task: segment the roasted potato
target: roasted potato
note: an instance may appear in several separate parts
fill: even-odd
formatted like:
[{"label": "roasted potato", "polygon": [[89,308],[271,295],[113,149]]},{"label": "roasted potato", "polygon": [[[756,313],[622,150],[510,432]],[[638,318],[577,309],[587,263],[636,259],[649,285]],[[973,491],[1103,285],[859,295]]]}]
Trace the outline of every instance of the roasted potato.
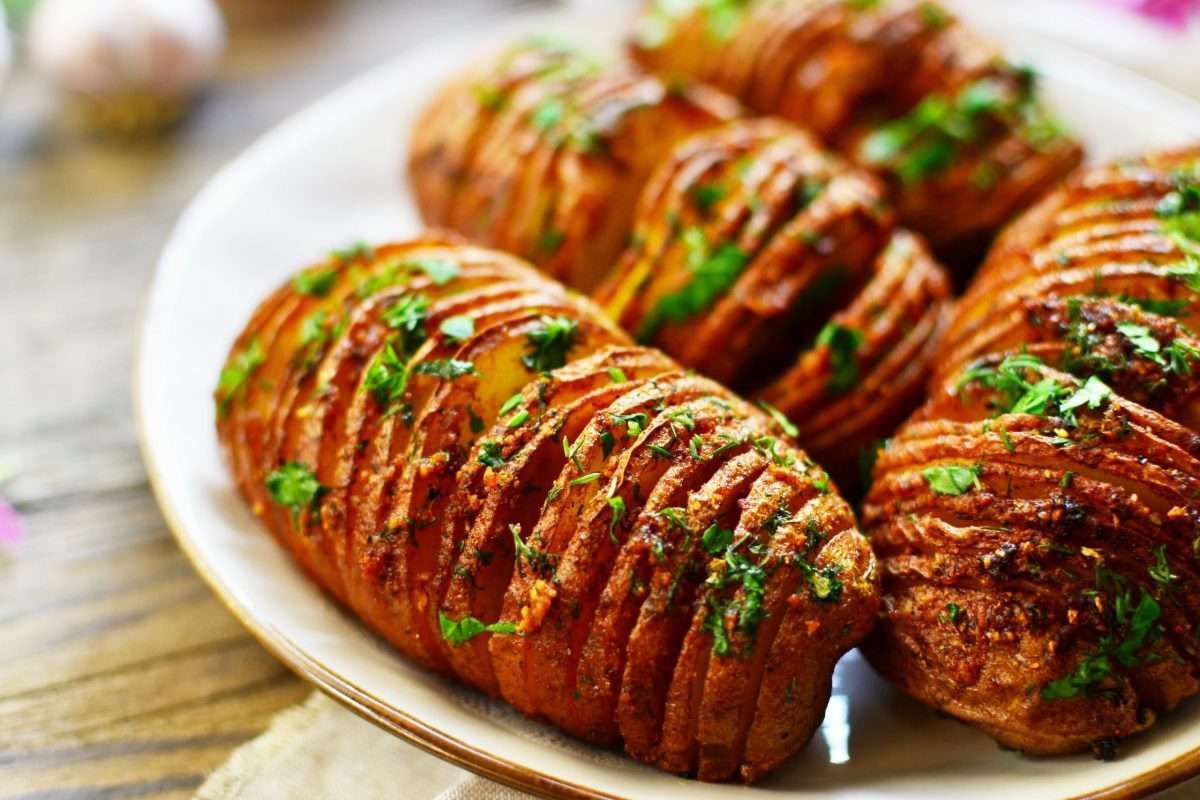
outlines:
[{"label": "roasted potato", "polygon": [[608,270],[626,243],[636,196],[659,155],[684,135],[737,115],[737,103],[712,89],[671,86],[627,66],[602,69],[598,62],[558,42],[539,39],[520,43],[455,80],[437,94],[414,127],[408,169],[419,208],[427,224],[452,228],[478,241],[524,257],[573,288],[590,291]]},{"label": "roasted potato", "polygon": [[1092,750],[1101,758],[1114,758],[1120,739],[1146,729],[1160,715],[1200,690],[1200,538],[1200,441],[1197,406],[1200,342],[1195,337],[1200,262],[1200,148],[1125,160],[1087,170],[1041,202],[1001,236],[950,325],[927,402],[880,453],[862,517],[884,569],[884,601],[880,625],[864,649],[874,665],[907,693],[982,728],[1003,744],[1039,755]]},{"label": "roasted potato", "polygon": [[430,668],[458,678],[590,742],[625,745],[640,760],[707,780],[754,780],[803,746],[821,720],[835,661],[866,634],[878,611],[878,579],[873,553],[826,473],[792,445],[777,419],[656,351],[636,345],[595,306],[513,257],[433,236],[422,241],[347,250],[302,272],[267,299],[235,342],[216,389],[217,429],[239,489],[256,515],[315,581],[406,655]]},{"label": "roasted potato", "polygon": [[595,297],[622,327],[709,376],[749,392],[793,421],[800,442],[846,486],[858,484],[858,455],[888,433],[920,402],[935,347],[949,315],[950,280],[917,236],[897,228],[878,181],[822,150],[810,136],[780,119],[738,120],[692,136],[676,147],[653,174],[637,208],[634,243]]},{"label": "roasted potato", "polygon": [[937,3],[914,0],[883,0],[869,3],[838,0],[758,0],[740,4],[669,0],[649,0],[635,24],[630,49],[637,62],[668,80],[703,82],[727,91],[756,112],[781,116],[802,124],[857,163],[874,170],[888,181],[901,221],[928,237],[940,255],[968,263],[1002,225],[1048,190],[1081,162],[1082,150],[1039,106],[1033,73],[1008,64]]}]

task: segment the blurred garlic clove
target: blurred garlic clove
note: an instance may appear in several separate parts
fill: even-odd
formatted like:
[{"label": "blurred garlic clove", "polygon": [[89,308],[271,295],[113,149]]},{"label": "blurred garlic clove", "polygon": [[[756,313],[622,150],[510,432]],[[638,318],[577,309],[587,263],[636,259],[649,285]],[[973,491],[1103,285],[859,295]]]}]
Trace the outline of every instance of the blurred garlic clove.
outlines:
[{"label": "blurred garlic clove", "polygon": [[13,58],[11,36],[6,23],[6,17],[4,5],[0,3],[0,89],[4,86],[10,70]]},{"label": "blurred garlic clove", "polygon": [[76,99],[89,122],[102,129],[131,133],[168,124],[183,113],[189,100],[213,79],[225,40],[224,22],[214,0],[42,0],[35,6],[27,36],[33,65]]}]

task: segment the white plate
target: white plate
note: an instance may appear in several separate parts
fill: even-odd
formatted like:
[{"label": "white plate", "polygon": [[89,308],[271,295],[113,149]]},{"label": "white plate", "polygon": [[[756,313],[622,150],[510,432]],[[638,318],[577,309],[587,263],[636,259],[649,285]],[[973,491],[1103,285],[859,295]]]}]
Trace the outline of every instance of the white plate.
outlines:
[{"label": "white plate", "polygon": [[[222,463],[214,433],[211,391],[229,345],[260,299],[295,270],[330,249],[358,239],[379,240],[412,236],[420,227],[400,174],[411,121],[432,91],[466,61],[523,33],[557,31],[588,46],[614,48],[626,19],[610,10],[602,16],[567,10],[520,16],[480,34],[433,42],[357,79],[272,131],[219,174],[184,214],[162,255],[144,321],[135,388],[143,450],[160,504],[183,547],[215,590],[264,644],[297,671],[342,702],[406,739],[482,774],[531,790],[570,796],[716,798],[734,790],[675,778],[608,752],[584,746],[475,693],[441,680],[403,661],[309,583],[243,506]],[[852,654],[839,668],[824,725],[807,748],[762,785],[740,792],[745,796],[784,792],[801,797],[1022,800],[1129,796],[1200,771],[1200,704],[1192,702],[1147,734],[1126,744],[1121,760],[1104,764],[1085,757],[1037,761],[999,750],[989,738],[897,695]],[[1013,55],[1039,67],[1050,100],[1100,158],[1200,138],[1200,106],[1103,63],[1003,30],[995,31]]]}]

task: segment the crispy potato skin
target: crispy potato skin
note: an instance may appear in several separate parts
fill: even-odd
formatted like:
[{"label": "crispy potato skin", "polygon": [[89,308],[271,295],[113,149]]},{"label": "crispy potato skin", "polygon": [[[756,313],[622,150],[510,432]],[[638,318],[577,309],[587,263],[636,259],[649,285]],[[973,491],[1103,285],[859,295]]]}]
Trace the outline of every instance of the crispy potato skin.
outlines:
[{"label": "crispy potato skin", "polygon": [[[920,402],[931,359],[949,316],[951,282],[921,237],[897,226],[897,215],[887,200],[887,181],[825,150],[815,137],[780,118],[732,119],[737,109],[700,87],[665,91],[659,80],[624,69],[602,72],[575,53],[547,45],[520,45],[441,90],[415,128],[409,175],[424,218],[528,258],[543,270],[592,295],[625,330],[707,376],[773,405],[797,426],[799,440],[851,495],[861,494],[863,458]],[[832,35],[849,35],[841,6],[822,15],[823,32],[809,43],[816,46]],[[593,148],[580,151],[580,133],[591,131]],[[813,104],[836,116],[830,99]]]},{"label": "crispy potato skin", "polygon": [[[790,443],[778,421],[710,379],[696,376],[658,351],[636,345],[595,306],[513,257],[433,234],[424,240],[347,251],[309,268],[268,298],[233,345],[216,393],[218,434],[239,489],[254,513],[315,581],[409,658],[482,689],[589,742],[625,745],[637,759],[707,780],[754,780],[802,746],[820,721],[836,659],[864,636],[879,607],[879,578],[872,551],[826,474]],[[674,686],[687,687],[689,703],[672,699]]]},{"label": "crispy potato skin", "polygon": [[[754,0],[738,9],[701,3],[647,0],[632,33],[629,51],[643,67],[670,80],[694,80],[725,90],[758,113],[779,115],[803,125],[859,164],[877,171],[888,183],[902,222],[926,236],[941,256],[956,261],[978,257],[999,227],[1050,189],[1082,161],[1082,148],[1041,113],[1029,74],[1003,62],[994,49],[937,4],[915,0],[885,0],[864,5],[835,0]],[[949,119],[962,124],[956,136],[940,136],[937,125]]]},{"label": "crispy potato skin", "polygon": [[737,120],[697,134],[680,143],[653,173],[636,211],[634,243],[594,296],[623,328],[668,352],[684,364],[756,396],[792,420],[800,443],[852,493],[861,483],[859,460],[920,403],[936,347],[949,319],[951,282],[919,236],[897,227],[879,180],[826,151],[809,135],[782,119]]},{"label": "crispy potato skin", "polygon": [[1094,750],[1102,759],[1115,756],[1119,740],[1150,727],[1157,717],[1200,690],[1200,538],[1200,440],[1197,409],[1200,344],[1193,333],[1198,309],[1200,147],[1139,157],[1085,170],[1036,206],[1003,233],[951,320],[927,401],[880,453],[862,516],[882,565],[884,594],[881,623],[864,648],[873,664],[907,693],[979,727],[1007,746],[1042,755]]},{"label": "crispy potato skin", "polygon": [[475,240],[524,257],[573,288],[589,291],[601,280],[626,244],[633,205],[650,169],[673,143],[686,135],[739,114],[739,106],[729,98],[705,87],[676,89],[627,65],[605,70],[585,56],[555,43],[522,42],[451,82],[433,99],[414,128],[407,172],[425,223],[452,228]]}]

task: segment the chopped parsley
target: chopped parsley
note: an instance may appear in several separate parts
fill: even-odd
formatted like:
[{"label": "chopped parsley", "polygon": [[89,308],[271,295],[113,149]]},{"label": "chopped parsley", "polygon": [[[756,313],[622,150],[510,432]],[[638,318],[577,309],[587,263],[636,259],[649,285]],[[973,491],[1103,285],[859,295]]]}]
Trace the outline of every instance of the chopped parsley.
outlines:
[{"label": "chopped parsley", "polygon": [[816,340],[816,345],[826,347],[829,352],[831,375],[826,385],[828,391],[834,393],[844,393],[856,385],[859,375],[859,369],[857,353],[864,340],[863,334],[857,330],[830,321],[819,333]]},{"label": "chopped parsley", "polygon": [[[713,636],[712,653],[718,656],[728,656],[732,650],[729,634],[730,626],[752,637],[766,614],[764,603],[767,573],[762,563],[750,557],[764,555],[764,548],[752,542],[747,548],[749,555],[740,551],[742,543],[747,540],[743,539],[728,545],[718,566],[711,568],[705,585],[709,590],[707,601],[709,609],[701,627]],[[733,597],[719,596],[727,590],[732,590]]]},{"label": "chopped parsley", "polygon": [[425,340],[427,335],[425,325],[429,311],[429,302],[426,296],[418,293],[405,295],[400,298],[382,314],[381,318],[386,325],[398,332],[399,352],[406,356],[412,355]]},{"label": "chopped parsley", "polygon": [[326,296],[336,281],[339,271],[337,267],[324,268],[318,267],[298,274],[292,278],[292,286],[298,293],[319,297]]},{"label": "chopped parsley", "polygon": [[497,110],[503,106],[507,98],[506,93],[499,87],[492,84],[480,83],[472,86],[476,100],[481,107],[490,110]]},{"label": "chopped parsley", "polygon": [[479,452],[477,458],[478,462],[493,469],[500,469],[506,462],[502,455],[502,446],[500,442],[494,441],[485,441],[481,442]]},{"label": "chopped parsley", "polygon": [[841,597],[844,587],[838,576],[840,569],[834,566],[816,567],[797,554],[796,563],[805,579],[813,598],[821,602],[836,603]]},{"label": "chopped parsley", "polygon": [[1061,416],[1067,424],[1073,426],[1078,423],[1074,411],[1080,408],[1099,409],[1112,394],[1111,388],[1095,375],[1091,376],[1077,389],[1073,391],[1049,377],[1043,378],[1035,384],[1026,379],[1026,371],[1039,371],[1043,364],[1037,357],[1027,354],[1006,357],[998,367],[978,366],[967,369],[959,382],[959,387],[974,382],[998,392],[1002,398],[992,404],[997,413],[1031,414],[1038,416]]},{"label": "chopped parsley", "polygon": [[436,286],[445,286],[460,274],[460,266],[453,261],[441,258],[425,258],[407,261],[402,265],[412,270],[424,272]]},{"label": "chopped parsley", "polygon": [[728,189],[723,184],[715,182],[697,184],[692,187],[688,194],[693,204],[701,213],[706,214],[722,199],[728,194]]},{"label": "chopped parsley", "polygon": [[669,460],[673,458],[672,452],[666,447],[656,444],[650,444],[646,446],[656,457],[663,459]]},{"label": "chopped parsley", "polygon": [[1054,139],[1061,133],[1058,124],[1047,118],[1036,105],[1032,73],[1017,70],[1017,87],[995,77],[985,77],[966,86],[952,99],[937,93],[926,96],[912,111],[877,128],[862,141],[859,153],[864,162],[889,169],[903,184],[912,184],[941,173],[953,164],[962,148],[975,142],[984,136],[988,122],[1014,123],[1020,125],[1027,136],[1037,144]]},{"label": "chopped parsley", "polygon": [[299,342],[301,349],[296,355],[296,359],[306,373],[315,367],[320,358],[324,346],[331,336],[331,332],[327,325],[327,313],[323,310],[318,310],[304,319],[301,325]]},{"label": "chopped parsley", "polygon": [[219,414],[223,416],[227,413],[229,405],[234,397],[245,385],[250,377],[266,359],[266,353],[257,337],[252,337],[244,348],[234,354],[220,372],[216,392]]},{"label": "chopped parsley", "polygon": [[344,248],[334,249],[331,253],[332,257],[341,261],[346,262],[362,259],[369,259],[374,257],[374,249],[369,245],[362,241],[358,241]]},{"label": "chopped parsley", "polygon": [[321,497],[328,489],[321,485],[313,471],[306,464],[294,461],[285,464],[269,473],[264,483],[274,502],[291,510],[294,522],[298,520],[300,513],[306,509],[316,510]]},{"label": "chopped parsley", "polygon": [[607,374],[611,382],[615,384],[619,384],[627,382],[628,379],[624,371],[617,367],[611,367],[607,369]]},{"label": "chopped parsley", "polygon": [[937,494],[953,496],[958,496],[980,486],[979,478],[982,468],[976,464],[967,466],[959,465],[949,465],[929,467],[923,470],[922,474],[930,489]]},{"label": "chopped parsley", "polygon": [[686,263],[691,273],[690,280],[680,289],[661,297],[643,320],[636,335],[639,341],[645,342],[652,339],[665,324],[683,322],[707,309],[725,292],[731,287],[748,264],[748,255],[733,243],[726,243],[713,250],[700,227],[690,227],[684,231],[681,237],[687,252]]},{"label": "chopped parsley", "polygon": [[544,230],[540,233],[534,245],[537,252],[547,256],[551,255],[557,251],[565,239],[566,235],[563,231],[553,228]]},{"label": "chopped parsley", "polygon": [[456,315],[443,320],[438,329],[449,342],[461,343],[473,335],[475,331],[474,319],[468,315]]},{"label": "chopped parsley", "polygon": [[962,609],[957,603],[951,602],[945,606],[944,611],[938,613],[938,621],[945,623],[956,624],[962,616]]},{"label": "chopped parsley", "polygon": [[373,360],[366,373],[363,384],[363,389],[372,393],[379,406],[386,407],[403,397],[408,381],[408,371],[406,362],[399,357],[392,344],[388,343],[380,353]]},{"label": "chopped parsley", "polygon": [[1116,324],[1117,329],[1133,346],[1137,354],[1147,359],[1159,362],[1161,346],[1158,340],[1154,337],[1149,328],[1132,322],[1123,321]]},{"label": "chopped parsley", "polygon": [[616,528],[627,511],[627,507],[623,498],[616,496],[607,498],[607,504],[611,513],[611,517],[608,531],[611,542],[615,545],[618,541],[616,534]]},{"label": "chopped parsley", "polygon": [[521,525],[514,523],[509,526],[513,539],[514,551],[517,562],[518,574],[524,577],[524,571],[521,563],[523,560],[527,564],[536,572],[547,572],[556,558],[554,556],[526,543],[521,537]]},{"label": "chopped parsley", "polygon": [[1166,554],[1166,545],[1160,544],[1155,549],[1156,563],[1148,568],[1148,573],[1153,580],[1161,586],[1165,588],[1170,588],[1174,582],[1178,580],[1178,576],[1171,572],[1170,566]]},{"label": "chopped parsley", "polygon": [[[1200,243],[1200,177],[1188,171],[1180,171],[1175,178],[1175,188],[1162,199],[1156,209],[1156,214],[1166,232],[1177,240],[1182,239]],[[1191,246],[1184,242],[1178,242],[1187,250]]]},{"label": "chopped parsley", "polygon": [[1112,394],[1112,389],[1100,379],[1094,375],[1088,377],[1082,386],[1059,403],[1059,410],[1065,419],[1073,420],[1073,410],[1085,406],[1090,409],[1099,409]]},{"label": "chopped parsley", "polygon": [[497,634],[511,635],[517,632],[517,624],[510,622],[498,622],[486,624],[472,616],[468,615],[459,620],[452,619],[439,610],[438,615],[441,634],[443,639],[453,646],[457,647],[464,644],[480,634],[487,632]]},{"label": "chopped parsley", "polygon": [[521,392],[518,392],[508,398],[498,411],[498,415],[502,417],[505,416],[518,407],[521,403],[523,399]]},{"label": "chopped parsley", "polygon": [[[1111,619],[1110,629],[1115,631],[1102,637],[1096,647],[1084,656],[1071,672],[1045,685],[1040,693],[1044,700],[1064,700],[1095,692],[1098,685],[1112,678],[1116,667],[1135,668],[1143,661],[1138,654],[1141,649],[1162,634],[1160,605],[1150,593],[1142,589],[1138,603],[1134,604],[1128,582],[1124,577],[1098,564],[1096,570],[1096,593],[1104,592],[1112,596],[1112,604],[1105,604]],[[1117,638],[1116,631],[1123,632],[1121,638]]]},{"label": "chopped parsley", "polygon": [[539,327],[529,332],[527,336],[529,351],[520,358],[524,366],[531,371],[546,372],[562,367],[566,362],[568,354],[575,345],[579,336],[579,327],[577,322],[562,316],[554,317],[545,316],[540,320]]},{"label": "chopped parsley", "polygon": [[788,436],[795,437],[799,435],[799,431],[795,425],[779,410],[765,401],[760,399],[759,406],[768,413],[772,418]]},{"label": "chopped parsley", "polygon": [[701,537],[701,544],[705,551],[714,556],[718,556],[725,551],[733,541],[734,531],[721,528],[714,522],[704,531]]},{"label": "chopped parsley", "polygon": [[413,369],[414,373],[431,375],[446,380],[453,380],[466,375],[478,375],[473,362],[455,359],[437,359],[419,363]]},{"label": "chopped parsley", "polygon": [[637,436],[643,431],[649,421],[649,417],[647,413],[643,412],[623,414],[614,413],[610,415],[614,424],[619,425],[625,425],[627,435],[632,437]]},{"label": "chopped parsley", "polygon": [[1136,306],[1147,312],[1167,317],[1179,317],[1187,313],[1191,302],[1186,299],[1162,299],[1137,297],[1122,293],[1117,299],[1124,304]]},{"label": "chopped parsley", "polygon": [[686,519],[686,511],[682,508],[669,507],[661,509],[658,513],[660,517],[664,518],[672,525],[684,531],[689,531]]},{"label": "chopped parsley", "polygon": [[534,109],[530,118],[531,124],[539,130],[546,131],[557,125],[564,116],[565,105],[561,97],[550,96],[541,100]]}]

